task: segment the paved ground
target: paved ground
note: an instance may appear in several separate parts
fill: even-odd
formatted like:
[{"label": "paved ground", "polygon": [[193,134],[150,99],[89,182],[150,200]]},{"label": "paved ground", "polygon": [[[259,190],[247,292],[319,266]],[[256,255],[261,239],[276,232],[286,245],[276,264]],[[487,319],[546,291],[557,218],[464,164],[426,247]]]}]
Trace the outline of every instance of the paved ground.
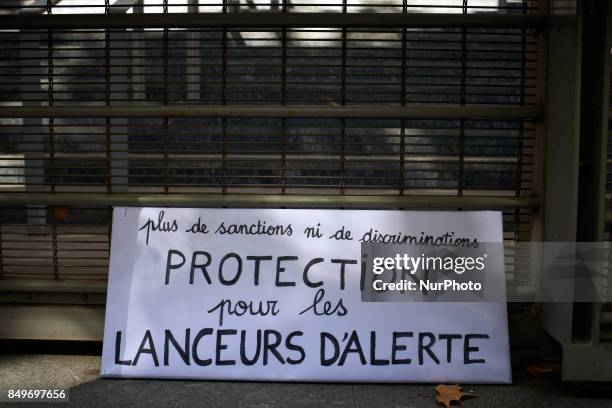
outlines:
[{"label": "paved ground", "polygon": [[[94,356],[38,355],[0,355],[0,389],[26,385],[48,387],[70,387],[70,404],[40,403],[0,404],[0,406],[81,407],[230,407],[283,408],[287,407],[374,408],[432,408],[439,407],[434,400],[434,385],[410,385],[281,383],[232,382],[212,381],[182,381],[97,379],[99,358]],[[526,408],[530,407],[581,408],[612,408],[612,384],[591,387],[561,383],[556,376],[533,378],[520,369],[515,369],[515,384],[510,386],[472,385],[466,386],[465,390],[474,392],[477,397],[461,401],[464,408],[495,407]]]},{"label": "paved ground", "polygon": [[11,389],[27,387],[34,388],[69,388],[82,383],[99,378],[100,357],[96,356],[82,355],[26,354],[0,354],[0,389]]}]

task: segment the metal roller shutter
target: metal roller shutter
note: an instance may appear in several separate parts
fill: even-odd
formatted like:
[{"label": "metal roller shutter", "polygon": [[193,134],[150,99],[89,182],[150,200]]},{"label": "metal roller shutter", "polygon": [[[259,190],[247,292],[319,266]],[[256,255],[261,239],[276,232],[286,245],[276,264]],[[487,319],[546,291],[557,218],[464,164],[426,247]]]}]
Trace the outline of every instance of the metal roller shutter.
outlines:
[{"label": "metal roller shutter", "polygon": [[17,293],[4,302],[102,304],[108,261],[111,205],[326,207],[333,208],[478,208],[503,210],[509,280],[516,276],[514,244],[532,236],[539,155],[543,68],[541,27],[543,11],[536,1],[340,1],[225,3],[159,0],[126,2],[60,0],[51,2],[5,1],[0,6],[0,257],[0,287]]}]

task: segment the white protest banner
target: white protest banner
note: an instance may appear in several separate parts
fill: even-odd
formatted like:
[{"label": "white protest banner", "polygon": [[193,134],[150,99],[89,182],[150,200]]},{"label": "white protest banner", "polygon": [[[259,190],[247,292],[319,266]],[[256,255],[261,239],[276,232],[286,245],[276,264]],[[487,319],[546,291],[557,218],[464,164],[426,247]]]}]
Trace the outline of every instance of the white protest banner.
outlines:
[{"label": "white protest banner", "polygon": [[[503,242],[501,212],[485,212],[253,209],[118,208],[114,208],[109,282],[101,374],[105,377],[133,377],[299,381],[510,383],[506,302],[363,302],[360,289],[364,283],[360,244],[364,242],[429,242],[443,247]],[[495,285],[505,285],[503,261],[487,266],[486,273],[496,275]]]}]

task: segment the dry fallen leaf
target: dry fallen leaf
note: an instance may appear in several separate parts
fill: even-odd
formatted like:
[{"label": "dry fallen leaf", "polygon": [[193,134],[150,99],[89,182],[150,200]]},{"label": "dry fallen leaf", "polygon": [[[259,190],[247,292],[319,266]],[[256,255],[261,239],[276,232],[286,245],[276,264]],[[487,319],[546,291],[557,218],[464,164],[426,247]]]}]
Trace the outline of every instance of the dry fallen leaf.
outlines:
[{"label": "dry fallen leaf", "polygon": [[68,207],[51,207],[52,214],[55,220],[64,220],[68,219],[70,211]]},{"label": "dry fallen leaf", "polygon": [[548,368],[543,368],[539,366],[535,365],[531,365],[526,367],[527,372],[532,376],[535,377],[540,377],[544,374],[546,374],[552,372],[552,369]]},{"label": "dry fallen leaf", "polygon": [[464,388],[457,384],[453,385],[449,385],[439,384],[435,389],[437,393],[436,400],[440,403],[444,405],[445,407],[450,408],[451,403],[455,402],[460,405],[460,399],[467,396],[471,397],[475,397],[475,395],[470,393],[465,393],[461,391]]},{"label": "dry fallen leaf", "polygon": [[546,374],[560,374],[561,369],[559,363],[539,363],[541,364],[536,364],[525,367],[527,372],[534,377],[540,377]]}]

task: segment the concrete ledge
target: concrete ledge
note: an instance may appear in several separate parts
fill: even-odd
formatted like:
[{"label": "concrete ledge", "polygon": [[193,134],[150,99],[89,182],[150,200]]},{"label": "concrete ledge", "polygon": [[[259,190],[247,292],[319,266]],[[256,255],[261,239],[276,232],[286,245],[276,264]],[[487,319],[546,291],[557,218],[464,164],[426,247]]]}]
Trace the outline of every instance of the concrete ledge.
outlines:
[{"label": "concrete ledge", "polygon": [[52,305],[6,304],[0,306],[0,339],[65,340],[101,341],[103,336],[104,318],[104,306],[98,305]]}]

